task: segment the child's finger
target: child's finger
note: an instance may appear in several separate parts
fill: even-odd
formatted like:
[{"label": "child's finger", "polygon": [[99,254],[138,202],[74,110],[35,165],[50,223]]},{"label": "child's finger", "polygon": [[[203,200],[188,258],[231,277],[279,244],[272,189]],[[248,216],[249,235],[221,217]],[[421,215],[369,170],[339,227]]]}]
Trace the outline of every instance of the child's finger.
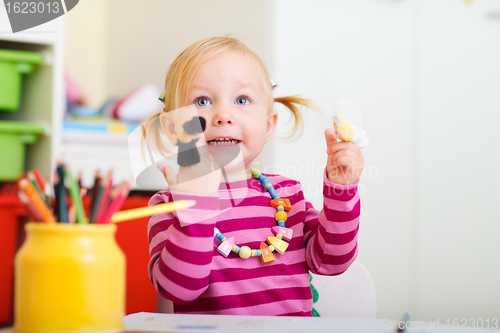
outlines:
[{"label": "child's finger", "polygon": [[330,128],[327,128],[324,133],[327,145],[328,147],[331,143],[335,143],[338,141],[334,130]]},{"label": "child's finger", "polygon": [[329,165],[344,166],[350,165],[354,163],[358,158],[357,154],[353,151],[348,149],[343,149],[329,156]]},{"label": "child's finger", "polygon": [[331,145],[327,147],[327,155],[331,155],[341,150],[346,149],[350,150],[357,154],[360,158],[363,158],[362,155],[360,148],[354,143],[352,141],[348,142],[341,141],[341,142],[336,143],[332,143]]},{"label": "child's finger", "polygon": [[159,165],[158,163],[158,167],[164,176],[169,186],[175,185],[177,182],[177,176],[172,168],[164,163],[160,163]]},{"label": "child's finger", "polygon": [[329,143],[331,144],[327,145],[327,154],[330,155],[331,155],[341,150],[348,149],[350,149],[350,145],[348,142],[340,141],[342,142]]}]

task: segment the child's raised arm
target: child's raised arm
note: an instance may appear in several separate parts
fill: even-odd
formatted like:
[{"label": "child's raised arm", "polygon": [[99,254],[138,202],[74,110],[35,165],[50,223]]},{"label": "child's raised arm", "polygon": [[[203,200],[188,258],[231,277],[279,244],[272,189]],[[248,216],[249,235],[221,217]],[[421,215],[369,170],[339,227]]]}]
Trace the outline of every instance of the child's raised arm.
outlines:
[{"label": "child's raised arm", "polygon": [[364,159],[357,144],[350,142],[338,141],[335,131],[327,128],[325,135],[327,146],[327,165],[324,177],[324,200],[323,209],[319,212],[313,208],[311,202],[306,202],[306,229],[308,242],[306,248],[306,257],[309,268],[314,273],[326,275],[336,275],[345,271],[357,257],[357,238],[359,225],[360,205],[360,200],[357,187],[361,173],[363,169]]},{"label": "child's raised arm", "polygon": [[330,181],[327,177],[325,172],[324,179],[324,189],[323,187],[324,199],[323,208],[321,212],[313,208],[312,204],[308,200],[306,203],[306,215],[305,228],[304,232],[307,240],[306,249],[306,260],[310,271],[316,274],[327,275],[337,275],[343,273],[352,263],[356,259],[357,253],[357,240],[359,224],[360,208],[360,200],[357,188],[359,180],[353,184],[347,185],[336,184]]}]

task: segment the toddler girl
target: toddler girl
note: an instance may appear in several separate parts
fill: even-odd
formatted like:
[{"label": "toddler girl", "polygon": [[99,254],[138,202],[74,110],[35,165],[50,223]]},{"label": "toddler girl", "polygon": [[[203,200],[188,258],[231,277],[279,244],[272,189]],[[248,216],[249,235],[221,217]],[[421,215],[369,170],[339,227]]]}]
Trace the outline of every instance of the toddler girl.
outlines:
[{"label": "toddler girl", "polygon": [[310,101],[294,96],[272,98],[272,86],[266,68],[259,56],[238,40],[231,37],[218,37],[203,40],[193,44],[178,56],[170,67],[166,78],[164,99],[165,111],[150,118],[145,129],[147,141],[159,152],[166,152],[159,135],[162,130],[174,144],[178,139],[173,120],[167,117],[171,111],[190,106],[204,119],[206,128],[200,140],[213,151],[235,147],[239,148],[239,160],[224,167],[224,175],[219,169],[199,177],[186,177],[202,164],[214,162],[201,157],[201,163],[190,166],[181,166],[178,175],[163,164],[160,168],[169,184],[169,189],[156,193],[150,200],[150,205],[184,199],[194,199],[197,203],[194,207],[177,212],[152,216],[148,224],[150,259],[148,269],[151,280],[160,295],[174,302],[175,313],[207,314],[311,316],[312,296],[309,284],[309,272],[325,275],[338,275],[345,271],[356,258],[360,203],[357,187],[363,166],[363,157],[356,143],[338,141],[333,129],[325,130],[327,149],[327,165],[324,176],[324,205],[321,211],[316,210],[304,196],[299,182],[277,175],[260,175],[258,171],[252,171],[252,163],[272,136],[277,124],[278,113],[272,109],[275,101],[289,108],[295,119],[294,133],[302,127],[302,117],[296,105],[311,107]]}]

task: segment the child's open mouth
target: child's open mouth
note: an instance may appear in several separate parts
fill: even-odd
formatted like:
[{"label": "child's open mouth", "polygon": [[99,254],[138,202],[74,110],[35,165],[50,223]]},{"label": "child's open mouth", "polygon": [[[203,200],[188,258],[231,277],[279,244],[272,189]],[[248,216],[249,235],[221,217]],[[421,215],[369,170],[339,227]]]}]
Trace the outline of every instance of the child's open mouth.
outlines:
[{"label": "child's open mouth", "polygon": [[207,142],[211,145],[209,146],[226,146],[235,145],[242,141],[231,138],[215,138],[217,139],[210,140]]}]

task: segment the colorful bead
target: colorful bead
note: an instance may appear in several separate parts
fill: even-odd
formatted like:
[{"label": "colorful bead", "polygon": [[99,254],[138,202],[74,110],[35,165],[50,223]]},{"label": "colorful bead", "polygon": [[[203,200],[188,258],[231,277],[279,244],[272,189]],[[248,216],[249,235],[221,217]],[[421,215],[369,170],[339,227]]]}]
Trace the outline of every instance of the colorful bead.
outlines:
[{"label": "colorful bead", "polygon": [[275,249],[278,253],[283,254],[286,250],[289,244],[286,242],[282,240],[278,239],[276,239],[273,244],[273,245]]},{"label": "colorful bead", "polygon": [[283,206],[284,210],[288,211],[289,210],[291,209],[291,204],[289,200],[289,199],[276,198],[271,201],[270,204],[272,207],[277,208],[280,206]]},{"label": "colorful bead", "polygon": [[234,237],[230,237],[225,241],[220,244],[217,249],[218,252],[225,257],[229,256],[228,255],[231,251],[234,245]]},{"label": "colorful bead", "polygon": [[287,219],[287,214],[283,211],[278,211],[276,214],[276,221],[280,221],[281,220],[285,222]]},{"label": "colorful bead", "polygon": [[289,228],[287,228],[280,226],[275,226],[270,230],[276,235],[280,234],[284,240],[289,241],[292,239],[293,234],[293,230]]},{"label": "colorful bead", "polygon": [[232,251],[239,254],[241,258],[246,259],[252,256],[260,256],[262,263],[266,263],[274,261],[274,257],[272,253],[275,250],[282,254],[285,252],[289,244],[282,239],[291,240],[293,232],[292,229],[285,228],[285,222],[287,219],[287,214],[284,212],[291,209],[291,205],[289,199],[281,199],[271,183],[269,178],[252,169],[251,172],[253,177],[258,179],[263,187],[267,189],[272,198],[270,205],[278,210],[277,211],[275,218],[279,226],[271,228],[276,237],[268,237],[267,242],[269,245],[262,241],[258,249],[251,250],[248,246],[238,247],[234,242],[234,237],[227,238],[216,228],[214,228],[214,236],[222,242],[217,249],[225,258]]},{"label": "colorful bead", "polygon": [[270,186],[272,187],[270,187],[267,189],[270,194],[273,198],[274,199],[278,199],[280,198],[275,189],[273,188],[275,187]]},{"label": "colorful bead", "polygon": [[274,255],[272,254],[272,250],[263,242],[261,242],[259,247],[261,252],[261,260],[263,264],[265,264],[274,261]]},{"label": "colorful bead", "polygon": [[251,250],[250,248],[246,246],[242,246],[240,249],[239,254],[240,257],[244,259],[246,259],[250,257],[251,255]]}]

